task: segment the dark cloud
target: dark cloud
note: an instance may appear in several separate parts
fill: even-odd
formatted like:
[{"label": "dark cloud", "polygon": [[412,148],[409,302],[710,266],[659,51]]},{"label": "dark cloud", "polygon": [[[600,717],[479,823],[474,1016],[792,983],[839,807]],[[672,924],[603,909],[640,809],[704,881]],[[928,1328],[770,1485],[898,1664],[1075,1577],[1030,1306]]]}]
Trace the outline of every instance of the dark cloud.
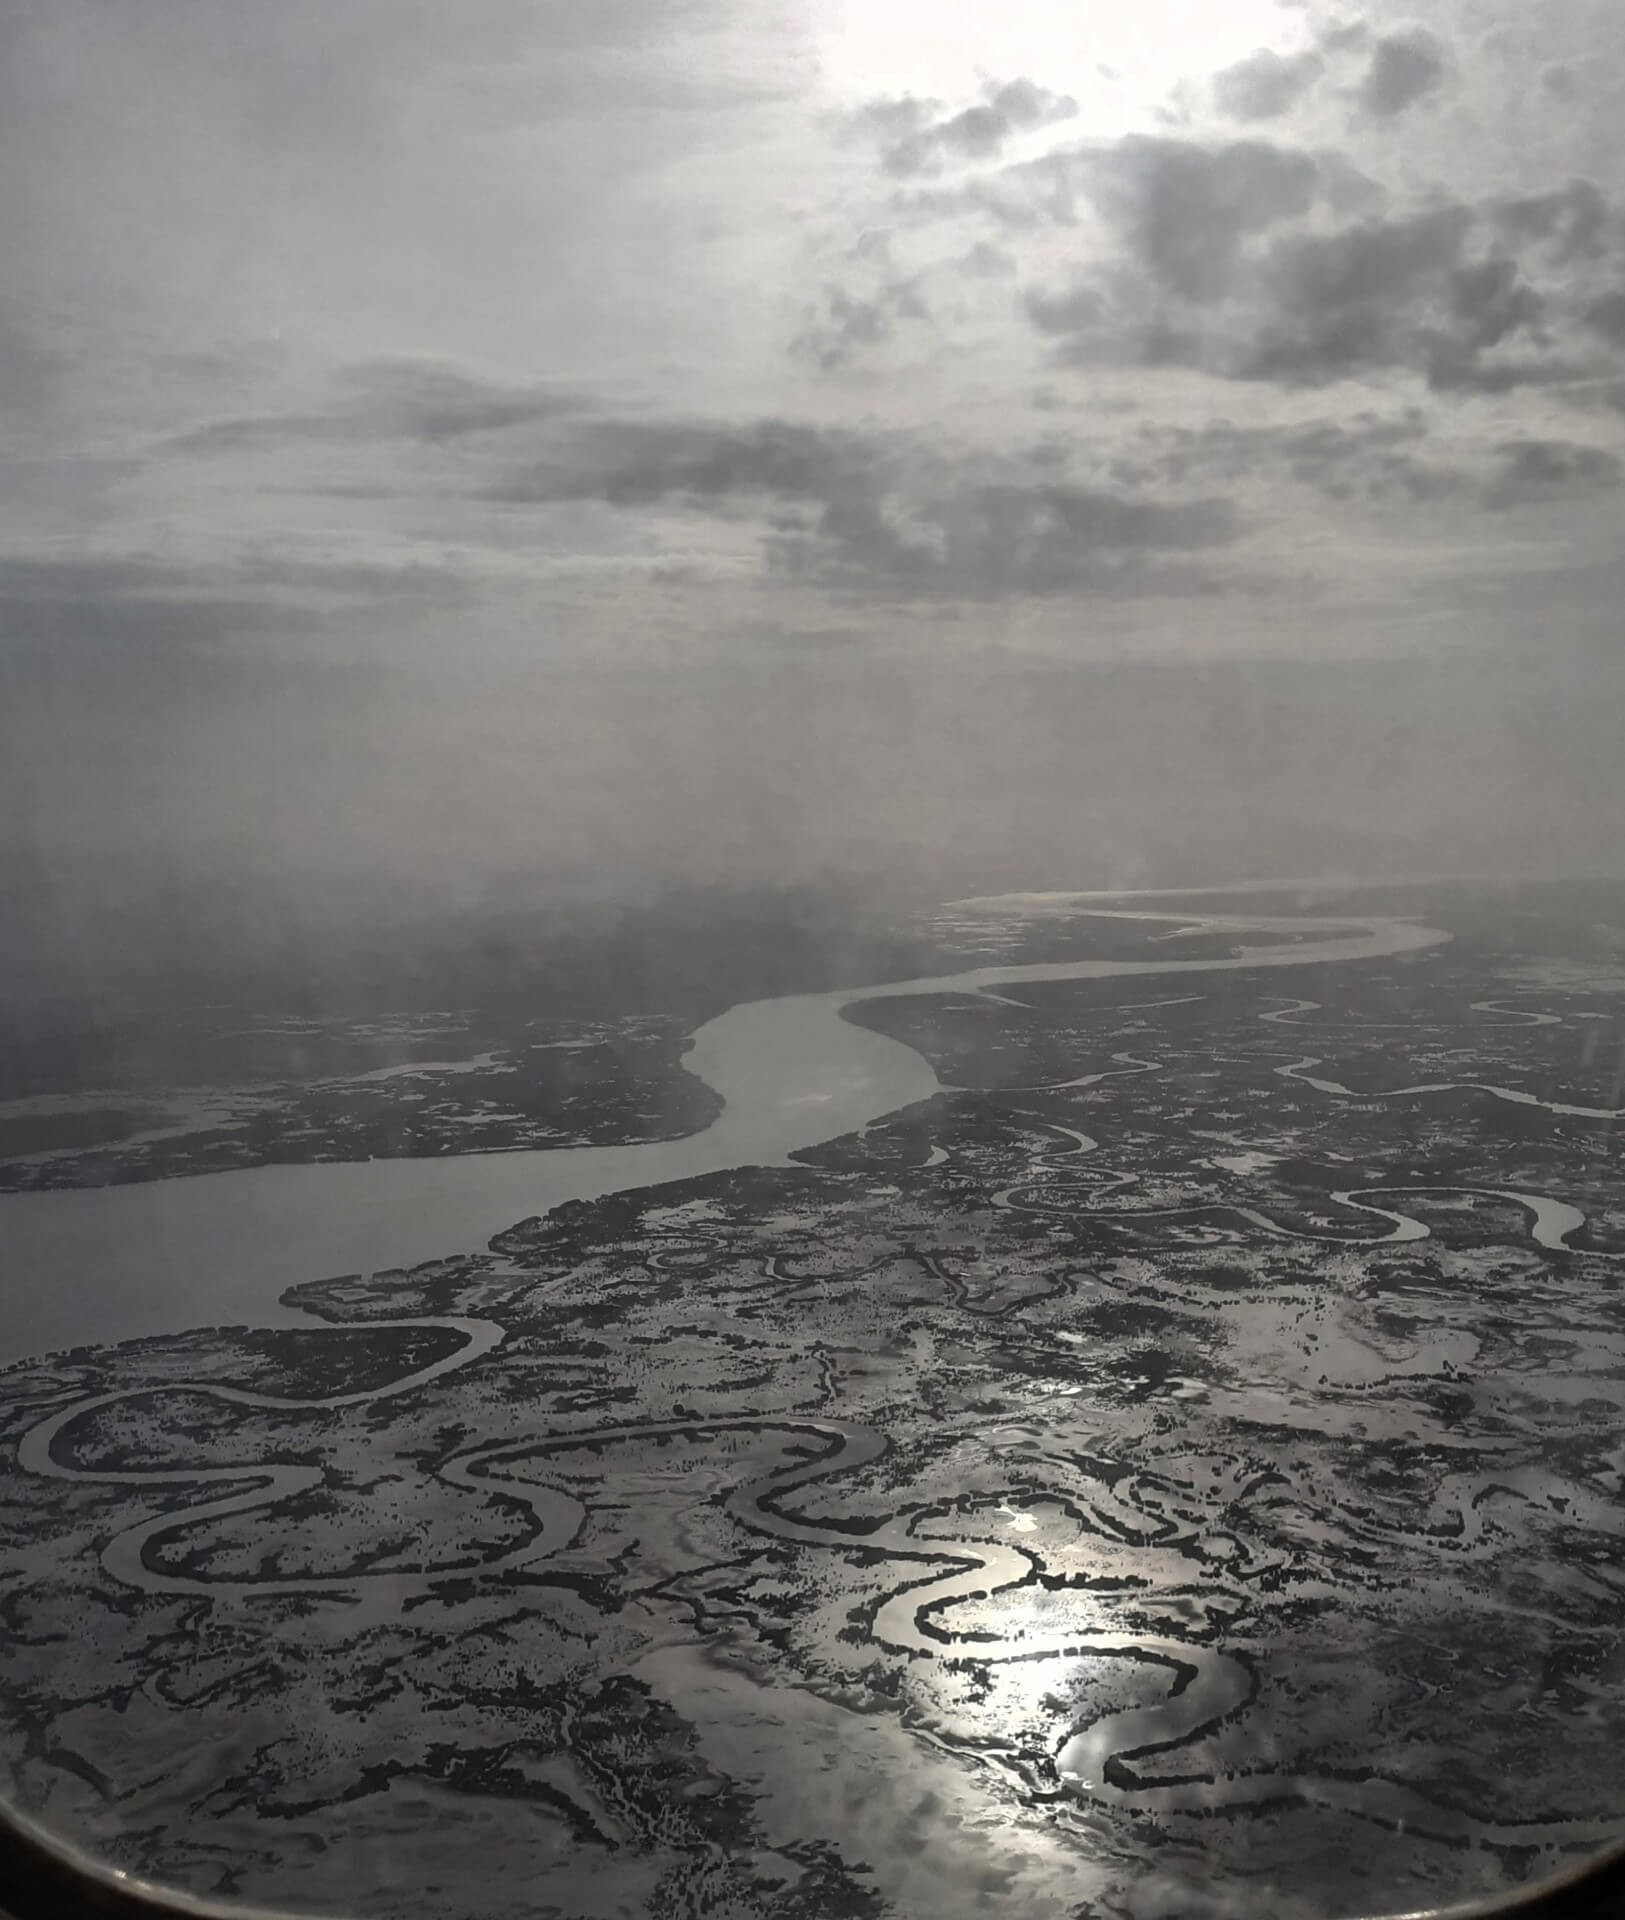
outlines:
[{"label": "dark cloud", "polygon": [[1084,282],[1067,289],[1048,292],[1035,288],[1027,294],[1025,303],[1029,316],[1040,332],[1066,342],[1068,358],[1085,358],[1084,345],[1103,328],[1108,310],[1104,292]]},{"label": "dark cloud", "polygon": [[1077,113],[1077,103],[1071,97],[1055,94],[1024,77],[988,89],[982,101],[950,114],[936,101],[910,98],[872,103],[857,116],[859,125],[882,140],[882,165],[895,176],[909,176],[936,169],[946,162],[984,160],[997,156],[1010,136],[1069,118]]},{"label": "dark cloud", "polygon": [[1182,499],[1074,482],[1058,471],[1054,451],[1014,463],[967,463],[904,442],[773,420],[737,426],[692,423],[618,424],[577,440],[552,462],[510,475],[492,494],[506,502],[545,504],[591,497],[624,509],[659,505],[736,516],[755,502],[761,511],[765,554],[773,571],[800,579],[891,595],[992,597],[1097,588],[1119,592],[1146,574],[1144,556],[1185,554],[1229,544],[1239,536],[1233,508],[1219,498]]},{"label": "dark cloud", "polygon": [[1317,35],[1317,45],[1331,56],[1352,56],[1363,52],[1370,44],[1372,37],[1370,28],[1362,19],[1329,22]]},{"label": "dark cloud", "polygon": [[928,320],[930,312],[914,281],[899,279],[885,283],[868,296],[857,294],[838,284],[830,286],[793,343],[791,351],[824,371],[839,371],[870,349],[885,345],[895,337],[899,322]]},{"label": "dark cloud", "polygon": [[349,369],[339,378],[331,405],[320,410],[222,419],[173,437],[167,444],[169,451],[214,454],[288,443],[364,444],[393,438],[434,444],[534,424],[580,408],[580,398],[550,388],[502,386],[424,361],[385,360]]},{"label": "dark cloud", "polygon": [[1246,376],[1312,385],[1370,368],[1408,364],[1427,352],[1417,333],[1436,330],[1459,301],[1458,276],[1471,218],[1465,207],[1446,206],[1399,220],[1363,222],[1333,234],[1297,234],[1273,249],[1263,269],[1268,310],[1250,360],[1238,370]]},{"label": "dark cloud", "polygon": [[1436,391],[1507,392],[1522,386],[1554,386],[1618,369],[1598,359],[1605,349],[1625,349],[1625,302],[1615,303],[1621,224],[1596,186],[1582,179],[1545,193],[1472,205],[1445,199],[1411,211],[1349,213],[1351,207],[1328,162],[1255,140],[1217,146],[1129,138],[1108,148],[1048,159],[1040,192],[1053,197],[1062,165],[1067,191],[1086,198],[1112,227],[1119,248],[1070,283],[1028,290],[1027,315],[1065,363],[1194,367],[1222,377],[1307,386],[1395,371],[1417,375]]},{"label": "dark cloud", "polygon": [[1579,336],[1576,281],[1540,258],[1544,246],[1567,258],[1573,228],[1550,226],[1521,256],[1504,248],[1505,210],[1447,204],[1400,218],[1364,221],[1331,233],[1283,236],[1260,265],[1259,292],[1264,311],[1250,349],[1232,367],[1241,376],[1308,385],[1389,369],[1419,374],[1436,391],[1502,392],[1572,380],[1591,364]]},{"label": "dark cloud", "polygon": [[1577,179],[1549,192],[1496,201],[1485,212],[1497,236],[1514,246],[1534,246],[1559,264],[1599,254],[1614,238],[1607,199],[1593,181]]},{"label": "dark cloud", "polygon": [[898,98],[869,101],[852,117],[858,129],[875,137],[888,147],[912,139],[943,114],[942,102],[927,97],[903,96]]},{"label": "dark cloud", "polygon": [[902,220],[911,225],[943,220],[956,221],[968,216],[982,217],[1009,234],[1032,232],[1050,224],[1072,224],[1077,216],[1076,195],[1064,169],[1029,164],[1000,174],[994,173],[950,186],[913,186],[894,195],[893,208]]},{"label": "dark cloud", "polygon": [[1000,123],[1005,133],[1031,130],[1072,118],[1077,112],[1077,103],[1071,96],[1058,94],[1039,86],[1028,78],[1019,77],[993,90],[988,108]]},{"label": "dark cloud", "polygon": [[1115,594],[1172,586],[1189,592],[1197,582],[1187,567],[1168,565],[1169,557],[1229,545],[1239,534],[1231,504],[1216,497],[1172,502],[1059,481],[967,481],[915,501],[848,498],[831,501],[813,531],[778,540],[772,553],[777,565],[791,575],[886,596],[991,599],[1084,592]]},{"label": "dark cloud", "polygon": [[1146,428],[1136,449],[1113,468],[1126,479],[1147,487],[1215,485],[1240,489],[1251,483],[1298,485],[1337,504],[1393,511],[1452,502],[1463,508],[1496,511],[1593,494],[1618,485],[1621,464],[1610,452],[1585,444],[1536,439],[1502,442],[1488,448],[1455,435],[1447,452],[1434,451],[1434,422],[1426,410],[1413,406],[1387,416],[1371,412],[1286,426],[1242,427],[1225,420],[1190,429]]},{"label": "dark cloud", "polygon": [[1499,470],[1483,492],[1484,505],[1496,510],[1549,502],[1559,502],[1616,488],[1622,480],[1622,462],[1617,455],[1593,445],[1546,439],[1528,439],[1503,443],[1497,450]]},{"label": "dark cloud", "polygon": [[1253,140],[1210,148],[1166,139],[1134,138],[1093,155],[1085,170],[1085,186],[1098,207],[1126,237],[1155,277],[1172,292],[1196,300],[1212,298],[1226,289],[1242,241],[1290,217],[1306,212],[1314,197],[1318,172],[1309,156]]},{"label": "dark cloud", "polygon": [[344,381],[355,393],[357,406],[402,435],[433,441],[498,430],[548,419],[580,408],[582,402],[578,394],[550,387],[500,385],[431,363],[408,360],[386,360],[349,370]]},{"label": "dark cloud", "polygon": [[1598,333],[1612,345],[1625,348],[1625,289],[1615,288],[1601,295],[1584,311],[1583,320],[1587,327]]},{"label": "dark cloud", "polygon": [[1359,90],[1359,99],[1366,111],[1380,118],[1391,118],[1405,111],[1435,90],[1446,75],[1447,65],[1444,50],[1437,38],[1423,26],[1409,26],[1378,39],[1372,50],[1370,62]]},{"label": "dark cloud", "polygon": [[[1007,204],[1015,207],[1011,225],[1039,216],[1070,226],[1079,218],[1080,203],[1091,208],[1113,230],[1134,269],[1146,276],[1158,291],[1200,305],[1221,299],[1228,292],[1245,247],[1272,227],[1306,213],[1314,205],[1322,176],[1311,156],[1255,139],[1212,144],[1162,137],[1132,136],[1106,145],[1075,149],[1011,170],[1002,200],[985,205],[999,217]],[[1031,315],[1043,331],[1059,333],[1106,317],[1100,289],[1086,287],[1061,296],[1039,294],[1029,302]]]},{"label": "dark cloud", "polygon": [[1324,72],[1324,61],[1312,50],[1288,57],[1267,49],[1262,49],[1221,73],[1213,81],[1213,98],[1218,111],[1241,121],[1259,121],[1277,118],[1288,112]]},{"label": "dark cloud", "polygon": [[735,496],[769,496],[792,500],[825,500],[849,486],[867,486],[878,459],[872,440],[774,418],[740,426],[681,423],[601,422],[568,435],[548,459],[511,472],[488,491],[488,498],[511,503],[546,503],[595,499],[624,508],[674,499],[700,504]]},{"label": "dark cloud", "polygon": [[1189,428],[1145,428],[1136,447],[1119,459],[1112,470],[1128,482],[1162,487],[1221,484],[1232,487],[1258,481],[1288,480],[1332,500],[1381,504],[1437,498],[1467,490],[1471,479],[1456,467],[1423,457],[1430,427],[1422,409],[1413,407],[1388,415],[1366,412],[1347,419],[1324,419],[1286,426],[1240,426],[1224,419]]},{"label": "dark cloud", "polygon": [[1058,482],[972,487],[936,507],[933,514],[944,531],[944,564],[968,580],[980,580],[996,591],[1000,586],[1067,585],[1085,576],[1091,557],[1109,551],[1189,551],[1228,544],[1237,538],[1236,516],[1229,502],[1214,498],[1180,501],[1136,498],[1091,487]]},{"label": "dark cloud", "polygon": [[1487,449],[1456,440],[1446,456],[1430,451],[1434,425],[1427,410],[1411,405],[1391,414],[1371,411],[1286,425],[1254,426],[1219,419],[1189,428],[1147,424],[1110,466],[1111,477],[1125,486],[1165,493],[1202,487],[1231,491],[1254,485],[1294,484],[1334,502],[1378,508],[1405,508],[1448,500],[1494,511],[1599,493],[1620,484],[1623,463],[1612,452],[1591,444],[1533,438],[1503,441]]},{"label": "dark cloud", "polygon": [[1054,157],[1028,174],[1046,195],[1083,196],[1114,231],[1123,253],[1101,273],[1058,290],[1035,289],[1027,295],[1028,314],[1040,331],[1057,341],[1062,358],[1078,363],[1121,359],[1148,364],[1202,364],[1209,357],[1196,316],[1225,302],[1241,279],[1256,279],[1252,250],[1269,229],[1305,214],[1315,203],[1320,174],[1311,157],[1257,140],[1208,144],[1137,136],[1103,147]]},{"label": "dark cloud", "polygon": [[957,263],[961,272],[971,277],[981,279],[1007,278],[1015,275],[1018,270],[1017,262],[1011,254],[987,241],[978,241]]}]

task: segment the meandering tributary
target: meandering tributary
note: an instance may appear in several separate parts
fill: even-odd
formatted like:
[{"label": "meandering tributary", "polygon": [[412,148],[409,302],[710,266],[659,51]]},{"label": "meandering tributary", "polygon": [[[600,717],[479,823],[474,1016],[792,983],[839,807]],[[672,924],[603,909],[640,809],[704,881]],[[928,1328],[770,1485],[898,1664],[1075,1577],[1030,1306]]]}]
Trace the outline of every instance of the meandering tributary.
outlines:
[{"label": "meandering tributary", "polygon": [[[479,1242],[507,1221],[576,1199],[744,1166],[783,1164],[793,1152],[866,1125],[938,1090],[935,1073],[912,1049],[840,1018],[860,999],[984,991],[1022,983],[1333,963],[1387,956],[1432,945],[1447,936],[1412,921],[1204,918],[1203,925],[1331,937],[1206,960],[1101,961],[994,967],[858,990],[744,1003],[698,1031],[688,1062],[726,1101],[716,1123],[686,1140],[612,1149],[573,1149],[437,1160],[271,1168],[90,1192],[14,1196],[0,1201],[0,1278],[23,1309],[10,1334],[15,1350],[61,1343],[68,1320],[38,1301],[66,1288],[79,1337],[104,1341],[243,1313],[262,1323],[301,1324],[274,1296],[292,1281],[341,1270],[401,1264]],[[783,1434],[801,1455],[735,1487],[727,1504],[742,1525],[790,1545],[862,1552],[940,1570],[887,1591],[872,1614],[871,1639],[910,1658],[959,1654],[996,1662],[1117,1657],[1168,1671],[1167,1699],[1107,1716],[1068,1734],[1054,1756],[1059,1775],[1093,1796],[1172,1810],[1296,1798],[1327,1803],[1455,1840],[1487,1835],[1482,1824],[1395,1784],[1262,1774],[1217,1782],[1172,1755],[1248,1703],[1254,1686],[1247,1662],[1217,1648],[1087,1626],[995,1642],[955,1626],[954,1607],[1034,1584],[1039,1560],[1008,1540],[934,1531],[927,1510],[860,1525],[806,1518],[788,1504],[797,1490],[851,1473],[877,1459],[888,1443],[874,1430],[817,1412],[606,1427],[474,1447],[440,1469],[450,1483],[525,1499],[536,1525],[527,1543],[482,1563],[248,1581],[183,1574],[155,1565],[151,1549],[163,1534],[275,1504],[320,1480],[319,1468],[290,1465],[84,1470],[63,1456],[72,1424],[140,1388],[76,1399],[51,1410],[21,1440],[18,1465],[37,1475],[139,1489],[222,1486],[219,1496],[136,1521],[107,1543],[103,1563],[118,1580],[146,1590],[250,1602],[259,1595],[410,1587],[546,1558],[576,1542],[586,1509],[548,1470],[549,1457],[747,1430]],[[457,1349],[380,1387],[308,1400],[206,1384],[187,1389],[245,1409],[339,1412],[415,1391],[492,1351],[504,1334],[492,1321],[451,1318],[380,1323],[457,1332]],[[1584,1218],[1564,1203],[1510,1190],[1477,1189],[1525,1206],[1536,1243],[1558,1253]],[[1339,1191],[1337,1204],[1388,1226],[1381,1239],[1425,1238],[1426,1225],[1371,1199],[1445,1189]],[[1046,1122],[1069,1146],[1039,1155],[1028,1180],[1072,1173],[1099,1145],[1090,1136]],[[1100,1213],[1131,1177],[1100,1171],[1070,1204]],[[994,1195],[995,1206],[1047,1212],[1054,1197],[1027,1182]],[[1495,1828],[1500,1845],[1549,1843],[1550,1827]],[[1277,1232],[1288,1231],[1251,1208],[1221,1208]]]}]

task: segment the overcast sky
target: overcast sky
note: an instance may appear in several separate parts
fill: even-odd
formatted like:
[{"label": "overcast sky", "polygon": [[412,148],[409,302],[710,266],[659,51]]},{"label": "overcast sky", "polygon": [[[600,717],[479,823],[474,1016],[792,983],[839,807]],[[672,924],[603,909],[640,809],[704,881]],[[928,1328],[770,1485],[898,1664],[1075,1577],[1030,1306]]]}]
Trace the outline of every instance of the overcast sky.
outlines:
[{"label": "overcast sky", "polygon": [[1127,7],[1076,0],[590,0],[0,0],[0,626],[9,838],[63,871],[86,860],[400,871],[663,863],[737,873],[875,867],[949,850],[1059,886],[1320,864],[1603,862],[1625,799],[1619,753],[1625,337],[1625,62],[1613,0],[1476,0],[1393,11],[1227,0]]}]

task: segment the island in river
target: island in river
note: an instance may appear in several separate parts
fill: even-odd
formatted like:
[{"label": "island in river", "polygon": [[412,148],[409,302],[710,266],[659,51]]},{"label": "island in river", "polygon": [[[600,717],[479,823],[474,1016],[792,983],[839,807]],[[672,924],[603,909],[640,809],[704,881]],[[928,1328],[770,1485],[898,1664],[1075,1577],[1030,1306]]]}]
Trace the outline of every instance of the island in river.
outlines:
[{"label": "island in river", "polygon": [[[1171,919],[1107,921],[1057,897],[962,904],[937,930],[955,966],[819,999],[817,1045],[775,1056],[768,1000],[703,1027],[686,1064],[726,1102],[710,1125],[669,1144],[298,1166],[0,1200],[0,1221],[285,1182],[471,1178],[446,1204],[509,1208],[409,1267],[260,1272],[252,1327],[179,1329],[25,1361],[0,1377],[5,1474],[0,1719],[17,1802],[108,1859],[198,1892],[371,1914],[554,1911],[572,1914],[1177,1914],[1401,1909],[1529,1878],[1625,1830],[1611,1759],[1625,1730],[1625,1327],[1618,1133],[1622,900],[1542,891],[1119,903]],[[313,1258],[329,1211],[291,1203],[277,1258]],[[110,1264],[138,1260],[101,1218]],[[166,1245],[186,1253],[185,1201]]]}]

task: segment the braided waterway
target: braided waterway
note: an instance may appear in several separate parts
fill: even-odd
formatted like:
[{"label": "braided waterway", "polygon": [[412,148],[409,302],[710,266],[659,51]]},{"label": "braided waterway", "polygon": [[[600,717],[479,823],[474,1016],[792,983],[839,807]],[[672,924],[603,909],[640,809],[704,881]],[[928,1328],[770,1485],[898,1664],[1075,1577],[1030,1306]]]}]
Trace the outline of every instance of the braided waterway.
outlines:
[{"label": "braided waterway", "polygon": [[[442,1480],[476,1493],[498,1491],[530,1508],[529,1537],[494,1556],[458,1554],[410,1571],[377,1569],[246,1580],[177,1567],[168,1537],[208,1522],[276,1509],[315,1485],[321,1470],[299,1463],[101,1469],[75,1463],[75,1423],[144,1390],[130,1387],[57,1405],[22,1436],[17,1464],[33,1475],[142,1493],[186,1488],[188,1504],[142,1517],[101,1543],[101,1565],[119,1586],[235,1607],[277,1596],[342,1595],[385,1618],[411,1593],[550,1561],[577,1545],[590,1503],[564,1468],[564,1457],[637,1458],[669,1441],[694,1450],[749,1435],[791,1458],[744,1474],[722,1498],[742,1528],[790,1547],[884,1563],[865,1633],[875,1650],[904,1660],[1061,1674],[1081,1660],[1137,1670],[1151,1697],[1139,1705],[1074,1718],[1050,1747],[1051,1778],[1068,1798],[1128,1812],[1202,1815],[1243,1806],[1315,1805],[1449,1845],[1535,1850],[1598,1844],[1615,1830],[1587,1820],[1483,1820],[1390,1777],[1275,1767],[1216,1775],[1200,1743],[1251,1705],[1257,1681],[1247,1649],[1113,1626],[1090,1604],[1032,1606],[1043,1587],[1043,1555],[994,1532],[980,1508],[950,1515],[929,1504],[885,1518],[808,1510],[804,1498],[853,1483],[891,1444],[878,1426],[814,1410],[617,1424],[476,1442],[435,1469]],[[689,1063],[728,1103],[717,1123],[689,1141],[427,1161],[272,1169],[111,1190],[108,1199],[135,1206],[171,1195],[275,1190],[284,1174],[337,1208],[347,1186],[450,1173],[458,1204],[495,1209],[459,1236],[469,1244],[512,1218],[573,1199],[738,1167],[783,1165],[798,1148],[853,1131],[938,1090],[938,1079],[912,1049],[843,1020],[843,1009],[868,998],[977,993],[1030,982],[1351,961],[1427,947],[1446,936],[1406,921],[1202,918],[1201,926],[1326,935],[1313,943],[1249,949],[1223,959],[1005,967],[739,1006],[699,1031]],[[1132,1176],[1100,1165],[1098,1139],[1046,1120],[1056,1144],[1038,1147],[1024,1178],[993,1197],[999,1211],[1091,1213],[1109,1221],[1229,1214],[1270,1233],[1345,1247],[1429,1238],[1429,1227],[1391,1202],[1475,1193],[1520,1205],[1536,1247],[1563,1254],[1585,1217],[1567,1203],[1509,1187],[1358,1186],[1329,1195],[1343,1222],[1310,1232],[1241,1206],[1135,1207]],[[188,1391],[250,1411],[357,1412],[414,1391],[490,1354],[505,1338],[494,1319],[443,1316],[369,1322],[378,1332],[434,1329],[460,1338],[457,1348],[382,1385],[305,1399],[199,1382]],[[1487,1499],[1516,1487],[1517,1472],[1497,1467],[1447,1474],[1423,1523],[1463,1549],[1475,1543]],[[1183,1539],[1156,1507],[1140,1510],[1131,1480],[1107,1495],[1143,1574],[1179,1556]],[[279,1227],[265,1267],[295,1268],[279,1286],[333,1269],[321,1252],[335,1223],[295,1212]],[[644,1666],[738,1713],[722,1668],[688,1671],[689,1649],[662,1647]],[[15,1214],[67,1212],[30,1203],[99,1201],[103,1194],[22,1195],[0,1204],[0,1234]],[[386,1264],[432,1257],[458,1241],[414,1211],[413,1230],[438,1235]],[[260,1294],[245,1296],[247,1316],[269,1324],[311,1324]],[[158,1209],[170,1246],[196,1247],[197,1220]],[[1335,1099],[1358,1098],[1340,1084],[1310,1078],[1307,1058],[1277,1071]],[[1159,1071],[1156,1063],[1119,1053],[1117,1066],[1063,1085]],[[106,1250],[115,1272],[131,1253],[122,1240]],[[5,1246],[0,1272],[15,1273],[16,1247]],[[1001,1623],[990,1632],[986,1608],[997,1599]]]}]

